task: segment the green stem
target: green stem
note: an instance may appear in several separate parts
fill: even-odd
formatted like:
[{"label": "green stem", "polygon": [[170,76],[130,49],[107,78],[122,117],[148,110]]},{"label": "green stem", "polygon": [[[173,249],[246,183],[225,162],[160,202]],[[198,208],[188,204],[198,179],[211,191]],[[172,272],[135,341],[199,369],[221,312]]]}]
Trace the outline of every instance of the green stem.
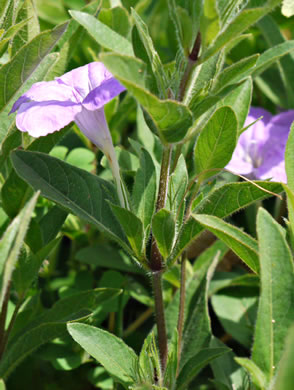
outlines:
[{"label": "green stem", "polygon": [[162,289],[162,279],[160,271],[152,274],[153,280],[153,286],[155,305],[155,312],[157,328],[159,352],[160,356],[162,376],[164,374],[166,367],[168,353],[168,349],[165,318],[164,307]]},{"label": "green stem", "polygon": [[179,373],[179,369],[181,354],[182,344],[182,340],[184,321],[185,304],[186,292],[186,254],[184,253],[182,257],[181,266],[181,277],[180,292],[180,296],[179,311],[177,328],[178,332],[178,348],[177,371],[176,375],[177,377]]},{"label": "green stem", "polygon": [[[168,351],[166,328],[164,307],[162,289],[162,278],[161,274],[165,265],[162,264],[162,258],[154,237],[152,237],[151,245],[150,266],[152,273],[152,277],[155,305],[155,313],[158,337],[158,344],[161,363],[161,370],[163,375],[165,370],[167,361]],[[172,149],[172,145],[165,145],[163,151],[158,195],[156,207],[157,212],[165,206],[168,191],[169,173]]]},{"label": "green stem", "polygon": [[181,101],[183,100],[190,77],[195,65],[196,65],[198,59],[201,43],[201,36],[200,32],[198,32],[194,45],[190,54],[188,58],[188,62],[183,76],[181,80],[179,91],[179,95],[178,100]]}]

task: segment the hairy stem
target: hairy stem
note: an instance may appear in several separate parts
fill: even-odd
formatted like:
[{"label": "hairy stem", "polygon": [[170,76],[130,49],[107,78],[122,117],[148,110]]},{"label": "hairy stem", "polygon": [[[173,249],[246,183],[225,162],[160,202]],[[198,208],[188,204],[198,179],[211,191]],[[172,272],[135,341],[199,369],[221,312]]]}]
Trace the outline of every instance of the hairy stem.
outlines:
[{"label": "hairy stem", "polygon": [[[166,367],[168,351],[166,329],[164,307],[162,289],[162,279],[161,274],[164,267],[162,263],[162,257],[161,255],[154,237],[152,237],[151,245],[150,266],[152,273],[152,277],[155,305],[155,313],[158,336],[158,344],[160,356],[162,373],[164,373]],[[170,145],[165,145],[163,151],[160,178],[159,189],[156,207],[157,212],[165,206],[168,190],[169,174],[172,146]]]},{"label": "hairy stem", "polygon": [[161,364],[161,368],[162,374],[164,374],[166,367],[168,352],[166,328],[164,308],[162,289],[162,278],[160,272],[156,272],[152,274],[153,282],[153,286],[155,305],[155,312],[157,328],[158,338],[158,344]]},{"label": "hairy stem", "polygon": [[188,58],[188,62],[183,76],[180,84],[178,101],[182,101],[184,97],[187,85],[194,67],[196,64],[198,59],[201,43],[201,36],[200,32],[198,32],[194,45],[190,54]]},{"label": "hairy stem", "polygon": [[181,277],[180,292],[180,296],[179,311],[177,328],[178,332],[178,352],[177,367],[177,371],[176,375],[177,377],[179,373],[179,369],[181,354],[182,344],[182,340],[184,321],[185,304],[186,292],[186,254],[184,253],[182,257],[181,266]]}]

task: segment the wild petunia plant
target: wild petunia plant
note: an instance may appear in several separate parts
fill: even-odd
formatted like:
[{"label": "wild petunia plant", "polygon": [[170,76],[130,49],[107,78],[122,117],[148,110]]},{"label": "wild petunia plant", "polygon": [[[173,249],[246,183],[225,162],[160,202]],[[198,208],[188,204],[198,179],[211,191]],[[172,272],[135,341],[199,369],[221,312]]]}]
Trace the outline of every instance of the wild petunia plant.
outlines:
[{"label": "wild petunia plant", "polygon": [[[280,15],[280,0],[240,1],[145,1],[122,2],[94,1],[80,10],[70,11],[71,21],[41,33],[39,21],[54,24],[54,18],[41,12],[30,25],[26,16],[35,15],[29,5],[16,7],[9,0],[0,10],[4,39],[0,43],[1,56],[0,83],[1,198],[0,285],[0,377],[13,387],[25,368],[23,361],[29,354],[34,364],[28,364],[31,373],[44,359],[62,373],[67,370],[73,381],[65,387],[87,388],[89,379],[97,389],[240,389],[287,390],[291,373],[287,360],[293,353],[293,330],[286,336],[294,321],[293,214],[294,207],[293,128],[294,89],[289,81],[292,77],[294,40],[284,38],[274,18],[268,15],[274,10]],[[102,159],[100,164],[91,161],[92,172],[80,168],[80,161],[69,157],[82,143],[69,129],[73,122],[106,156],[115,181],[113,185],[107,163]],[[57,145],[62,152],[57,159],[50,151]],[[240,180],[226,170],[248,177],[248,181]],[[285,200],[279,194],[286,189],[288,217]],[[31,141],[16,129],[38,139]],[[249,42],[255,41],[254,49],[248,52]],[[261,102],[265,102],[264,108],[252,108]],[[250,230],[246,224],[249,218],[254,228]],[[289,26],[288,37],[294,34]]]}]

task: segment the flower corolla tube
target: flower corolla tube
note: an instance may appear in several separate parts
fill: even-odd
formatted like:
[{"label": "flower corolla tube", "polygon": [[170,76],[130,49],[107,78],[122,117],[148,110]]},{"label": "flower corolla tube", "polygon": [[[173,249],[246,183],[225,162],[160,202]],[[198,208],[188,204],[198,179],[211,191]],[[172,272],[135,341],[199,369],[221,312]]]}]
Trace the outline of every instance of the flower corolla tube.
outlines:
[{"label": "flower corolla tube", "polygon": [[119,168],[114,149],[111,137],[104,113],[104,105],[126,89],[112,75],[101,62],[93,62],[84,66],[75,69],[52,81],[36,83],[14,103],[11,113],[17,111],[16,121],[16,125],[18,129],[34,137],[45,136],[61,129],[73,121],[74,121],[87,138],[88,137],[95,145],[101,149],[108,159],[117,185],[119,199],[122,205],[125,206],[125,198],[123,194],[123,188],[119,172]]},{"label": "flower corolla tube", "polygon": [[285,166],[285,149],[291,125],[294,120],[294,110],[286,111],[276,115],[271,114],[263,108],[258,108],[252,107],[247,118],[244,126],[246,127],[256,121],[258,121],[241,134],[231,160],[225,168],[236,174],[240,174],[252,179],[268,180],[286,183],[287,181]]}]

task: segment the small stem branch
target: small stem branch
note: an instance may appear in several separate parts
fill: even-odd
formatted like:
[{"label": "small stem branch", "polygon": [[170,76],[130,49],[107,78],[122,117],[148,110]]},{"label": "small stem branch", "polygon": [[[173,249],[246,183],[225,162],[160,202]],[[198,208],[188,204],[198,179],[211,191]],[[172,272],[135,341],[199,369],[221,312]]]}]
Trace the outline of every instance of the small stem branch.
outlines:
[{"label": "small stem branch", "polygon": [[188,62],[183,76],[180,85],[179,92],[179,96],[178,100],[181,101],[183,100],[187,85],[191,75],[193,69],[198,59],[201,43],[201,36],[200,32],[198,32],[194,45],[190,54],[188,58]]},{"label": "small stem branch", "polygon": [[184,321],[185,304],[186,292],[186,254],[184,253],[182,257],[181,268],[181,278],[180,291],[180,295],[179,312],[177,329],[178,331],[178,351],[177,368],[177,372],[176,376],[178,376],[179,372],[179,368],[181,355],[182,344],[182,340]]},{"label": "small stem branch", "polygon": [[162,273],[158,272],[153,274],[153,287],[155,303],[155,312],[157,328],[158,336],[158,342],[161,364],[161,370],[163,374],[166,367],[168,351],[167,339],[166,328],[163,299],[162,288],[162,281],[161,274]]}]

